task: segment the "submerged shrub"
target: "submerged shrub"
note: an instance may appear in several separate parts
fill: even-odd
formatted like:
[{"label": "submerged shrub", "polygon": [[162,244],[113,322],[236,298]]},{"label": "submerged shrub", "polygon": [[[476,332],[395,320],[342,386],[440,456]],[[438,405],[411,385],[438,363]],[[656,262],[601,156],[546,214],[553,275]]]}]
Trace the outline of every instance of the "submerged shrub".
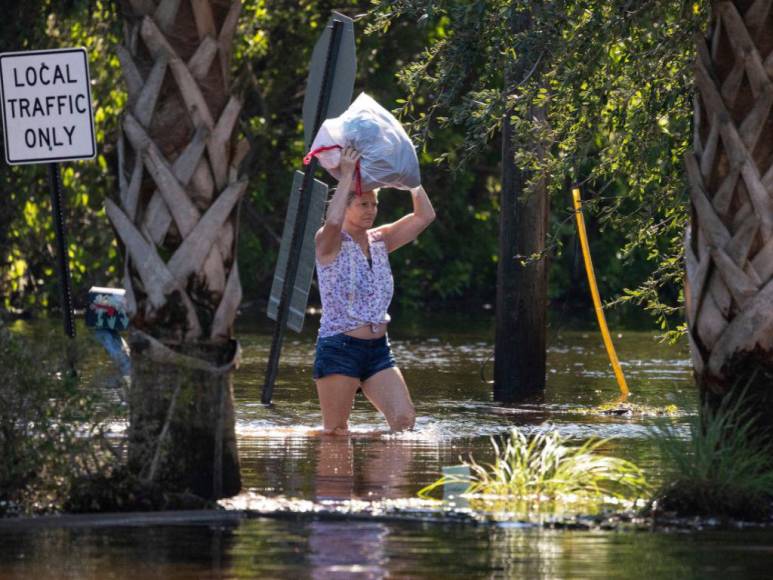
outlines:
[{"label": "submerged shrub", "polygon": [[773,498],[773,457],[770,442],[755,430],[756,419],[743,392],[738,397],[726,396],[715,410],[705,405],[700,415],[690,420],[690,437],[686,441],[672,426],[655,429],[654,438],[662,454],[664,465],[664,482],[655,494],[652,507],[659,510],[674,511],[681,515],[728,516],[738,518],[759,520],[770,516],[770,505]]},{"label": "submerged shrub", "polygon": [[578,446],[569,445],[568,440],[555,431],[540,432],[528,437],[517,428],[513,428],[501,447],[495,438],[491,439],[495,454],[494,463],[481,465],[472,458],[462,463],[470,469],[469,480],[457,475],[445,475],[419,492],[419,496],[426,497],[434,490],[445,485],[467,483],[466,495],[521,500],[529,502],[558,501],[567,502],[585,502],[589,500],[618,499],[637,499],[647,492],[648,485],[642,471],[634,464],[626,460],[602,455],[598,450],[610,440],[593,438]]},{"label": "submerged shrub", "polygon": [[99,473],[80,478],[73,484],[71,492],[64,503],[63,508],[70,513],[117,512],[172,510],[217,509],[217,502],[206,500],[190,492],[174,493],[165,491],[160,483],[143,480],[123,466],[119,466],[107,472]]},{"label": "submerged shrub", "polygon": [[0,324],[0,448],[0,515],[17,512],[31,512],[58,508],[68,493],[75,478],[107,469],[113,459],[109,445],[102,431],[106,408],[96,393],[82,388],[77,377],[61,372],[47,347],[38,345],[11,333]]}]

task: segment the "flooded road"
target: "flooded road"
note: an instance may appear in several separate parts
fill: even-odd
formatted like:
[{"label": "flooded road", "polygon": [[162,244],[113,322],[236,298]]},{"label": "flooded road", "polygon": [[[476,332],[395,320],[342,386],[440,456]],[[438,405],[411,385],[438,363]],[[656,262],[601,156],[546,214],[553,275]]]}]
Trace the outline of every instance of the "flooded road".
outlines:
[{"label": "flooded road", "polygon": [[[603,415],[597,407],[615,401],[619,392],[598,332],[554,327],[549,339],[547,386],[543,400],[505,408],[491,401],[493,323],[490,313],[473,317],[396,318],[390,333],[394,354],[411,390],[418,416],[414,431],[395,435],[382,434],[387,424],[359,394],[351,418],[352,437],[317,437],[321,417],[311,376],[315,320],[307,321],[307,332],[287,336],[272,407],[259,404],[271,337],[267,323],[241,321],[237,332],[243,348],[243,363],[235,376],[236,422],[244,492],[232,505],[248,505],[253,498],[273,498],[297,507],[298,515],[275,519],[259,518],[230,523],[31,530],[0,529],[0,578],[211,578],[382,578],[386,577],[535,578],[745,578],[768,577],[773,545],[773,532],[761,531],[668,533],[656,532],[554,530],[517,524],[485,525],[304,517],[317,506],[377,505],[381,502],[412,501],[418,490],[437,479],[443,469],[472,454],[479,463],[491,460],[490,436],[505,434],[513,425],[529,431],[554,428],[577,441],[593,436],[614,438],[607,452],[635,461],[656,480],[658,457],[648,435],[652,425],[667,423],[686,430],[686,420],[698,411],[686,346],[660,344],[652,332],[613,330],[613,336],[637,413]],[[113,367],[98,345],[90,345],[83,372],[85,381],[109,383]],[[31,336],[41,331],[38,325],[18,324],[13,330]],[[114,431],[120,432],[123,424],[117,419]]]},{"label": "flooded road", "polygon": [[[565,436],[582,439],[592,436],[617,439],[618,454],[646,466],[654,460],[645,440],[652,425],[663,420],[679,424],[697,409],[686,347],[660,344],[651,332],[618,332],[615,341],[632,394],[630,402],[652,410],[651,414],[603,415],[595,407],[615,401],[620,395],[598,332],[564,330],[551,336],[548,357],[547,385],[543,401],[507,407],[492,402],[493,342],[487,338],[494,330],[475,326],[460,319],[435,326],[427,322],[423,338],[401,333],[399,319],[391,336],[394,354],[410,388],[417,412],[416,430],[398,435],[369,435],[387,427],[384,421],[363,396],[358,394],[350,421],[353,437],[342,441],[327,441],[309,435],[321,426],[321,417],[310,372],[314,353],[314,336],[289,337],[283,355],[283,366],[274,391],[274,406],[267,408],[259,403],[271,336],[253,331],[241,335],[245,354],[235,385],[237,428],[245,487],[262,494],[280,493],[313,500],[320,480],[327,483],[327,473],[350,474],[349,496],[374,498],[378,489],[385,497],[410,497],[439,476],[443,466],[458,464],[460,456],[474,455],[477,460],[488,461],[491,453],[490,436],[506,433],[513,425],[527,430],[555,428]],[[667,419],[654,415],[669,411]]]}]

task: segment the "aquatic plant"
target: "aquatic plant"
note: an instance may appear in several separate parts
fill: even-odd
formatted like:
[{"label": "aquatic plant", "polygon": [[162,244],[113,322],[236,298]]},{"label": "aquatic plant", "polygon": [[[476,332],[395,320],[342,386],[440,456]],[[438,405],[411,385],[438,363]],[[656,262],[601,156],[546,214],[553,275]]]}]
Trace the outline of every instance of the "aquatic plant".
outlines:
[{"label": "aquatic plant", "polygon": [[715,410],[705,405],[700,414],[689,421],[690,436],[687,440],[672,426],[661,426],[654,430],[653,437],[663,457],[663,482],[657,490],[651,505],[651,511],[674,511],[681,515],[726,516],[757,520],[770,516],[773,496],[773,456],[770,442],[756,430],[756,418],[743,390],[738,396],[726,396]]},{"label": "aquatic plant", "polygon": [[617,499],[636,499],[646,494],[649,487],[642,471],[630,461],[603,455],[599,450],[610,440],[593,438],[578,446],[573,446],[555,430],[541,431],[529,436],[514,427],[501,445],[492,437],[495,458],[492,464],[479,464],[471,457],[469,461],[462,461],[470,470],[469,479],[455,474],[447,474],[418,492],[421,497],[426,497],[437,488],[447,485],[467,484],[465,494],[472,497],[507,498],[530,502],[586,502],[590,500]]},{"label": "aquatic plant", "polygon": [[616,400],[611,402],[605,403],[591,407],[581,407],[573,408],[569,411],[574,414],[591,415],[601,415],[635,417],[648,417],[677,416],[681,413],[676,404],[669,404],[665,406],[657,406],[641,403],[636,403],[629,401]]}]

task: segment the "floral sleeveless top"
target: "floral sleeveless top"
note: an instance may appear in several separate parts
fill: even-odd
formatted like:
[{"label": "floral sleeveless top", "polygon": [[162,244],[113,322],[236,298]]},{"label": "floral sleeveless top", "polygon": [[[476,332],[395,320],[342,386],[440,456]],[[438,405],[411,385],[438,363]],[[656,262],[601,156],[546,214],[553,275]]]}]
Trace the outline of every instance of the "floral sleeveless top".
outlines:
[{"label": "floral sleeveless top", "polygon": [[393,295],[394,285],[386,244],[377,232],[368,231],[368,241],[372,265],[368,260],[358,245],[346,232],[342,230],[341,249],[333,262],[325,265],[316,262],[317,274],[322,305],[322,314],[319,335],[322,338],[345,332],[367,324],[380,324],[389,322],[390,318],[387,312]]}]

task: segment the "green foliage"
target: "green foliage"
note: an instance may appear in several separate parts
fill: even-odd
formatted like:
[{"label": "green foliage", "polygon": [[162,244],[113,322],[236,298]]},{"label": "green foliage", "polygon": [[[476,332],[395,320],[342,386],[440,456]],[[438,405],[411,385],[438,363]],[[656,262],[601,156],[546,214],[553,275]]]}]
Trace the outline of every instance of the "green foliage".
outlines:
[{"label": "green foliage", "polygon": [[[311,51],[333,8],[353,17],[362,16],[356,23],[358,72],[354,94],[365,90],[386,107],[391,109],[402,94],[394,76],[421,51],[432,30],[418,29],[410,23],[397,23],[386,35],[374,30],[363,34],[371,19],[369,1],[305,2],[246,0],[235,52],[235,69],[240,92],[245,98],[243,130],[253,147],[242,168],[250,178],[249,199],[242,212],[245,217],[240,238],[240,269],[247,299],[267,299],[294,170],[301,170],[304,148],[301,112]],[[406,306],[468,298],[491,301],[494,289],[497,224],[493,192],[496,184],[488,179],[490,172],[473,169],[453,175],[435,170],[426,151],[421,156],[424,183],[441,217],[415,244],[402,249],[391,258],[398,285],[396,301]],[[385,189],[381,194],[379,223],[389,222],[412,210],[409,194]],[[464,138],[455,131],[446,132],[444,144],[451,152]],[[322,171],[316,176],[334,187],[335,183]]]},{"label": "green foliage", "polygon": [[[124,108],[126,98],[120,80],[120,68],[114,49],[118,41],[119,25],[115,4],[104,0],[61,2],[49,1],[32,3],[17,2],[13,12],[21,17],[5,20],[0,36],[0,51],[27,50],[79,46],[85,47],[89,55],[98,155],[96,160],[61,164],[68,245],[76,304],[83,305],[89,287],[93,285],[111,285],[117,282],[118,262],[117,246],[103,210],[103,199],[116,188],[112,168],[115,163],[115,146],[120,111]],[[1,308],[8,310],[41,310],[57,304],[59,299],[54,229],[52,225],[48,174],[46,165],[8,167],[2,162],[0,172],[0,282]]]},{"label": "green foliage", "polygon": [[[240,269],[247,302],[266,300],[273,273],[293,172],[300,169],[304,150],[301,113],[308,62],[314,45],[333,8],[356,18],[358,73],[355,94],[364,89],[399,115],[420,149],[424,183],[436,207],[439,218],[418,242],[393,255],[393,267],[399,285],[396,300],[406,305],[468,300],[491,303],[495,290],[500,182],[500,124],[507,109],[516,120],[517,164],[531,177],[547,176],[552,196],[550,299],[558,301],[588,300],[583,271],[577,260],[568,186],[575,181],[582,185],[591,244],[602,295],[645,306],[665,326],[681,303],[681,232],[688,214],[680,160],[688,147],[691,112],[693,36],[707,18],[705,5],[678,0],[641,2],[573,0],[534,3],[523,0],[302,0],[244,0],[233,59],[234,90],[244,97],[241,129],[253,148],[241,168],[250,181],[239,240]],[[64,164],[65,202],[76,305],[83,306],[88,286],[121,284],[117,243],[102,209],[104,198],[116,192],[116,147],[121,112],[127,103],[115,47],[122,41],[120,4],[103,0],[47,0],[27,4],[14,0],[9,9],[15,16],[0,23],[0,51],[81,45],[89,51],[100,158],[95,161]],[[33,311],[57,305],[58,295],[47,173],[43,166],[7,167],[0,168],[0,293],[3,309]],[[410,197],[397,191],[382,192],[381,224],[410,211]],[[546,120],[536,121],[534,109],[545,111]],[[513,29],[528,14],[529,26]]]},{"label": "green foliage", "polygon": [[107,407],[98,395],[84,389],[77,379],[64,372],[52,361],[52,353],[14,335],[0,324],[0,366],[3,370],[3,379],[0,383],[0,495],[0,514],[6,511],[21,511],[28,512],[55,509],[64,501],[75,478],[103,471],[114,459],[103,430]]},{"label": "green foliage", "polygon": [[[573,267],[573,232],[566,218],[572,212],[568,188],[573,182],[582,185],[592,240],[603,294],[631,288],[616,300],[635,302],[652,311],[663,325],[681,304],[681,237],[687,218],[687,200],[681,160],[690,143],[693,44],[695,33],[706,23],[707,5],[679,0],[645,2],[570,0],[534,3],[523,0],[379,0],[372,28],[385,31],[408,19],[433,30],[425,52],[399,73],[406,95],[400,111],[412,131],[441,164],[459,167],[495,152],[503,115],[508,111],[515,125],[516,165],[533,180],[548,179],[554,215],[550,246],[553,252],[553,271],[559,270],[559,284],[551,287],[552,296],[571,298],[576,276],[566,277]],[[446,151],[444,135],[451,130],[465,135],[454,151]]]},{"label": "green foliage", "polygon": [[737,396],[726,396],[716,410],[707,406],[690,423],[690,435],[687,440],[673,427],[662,427],[655,430],[653,435],[663,457],[664,469],[663,483],[654,496],[653,509],[676,512],[680,515],[720,515],[750,519],[762,519],[770,514],[773,495],[773,465],[770,443],[755,431],[757,420],[743,393]]},{"label": "green foliage", "polygon": [[495,454],[494,463],[481,465],[472,458],[463,464],[470,468],[470,482],[457,475],[447,475],[419,491],[419,495],[425,497],[438,487],[450,484],[468,483],[466,494],[480,498],[506,498],[536,504],[543,502],[586,502],[590,500],[619,499],[636,499],[648,492],[648,485],[642,471],[632,463],[623,459],[605,456],[599,453],[600,448],[607,444],[608,440],[590,439],[578,447],[570,446],[567,440],[556,431],[539,432],[530,437],[514,427],[501,448],[494,438],[491,439]]}]

